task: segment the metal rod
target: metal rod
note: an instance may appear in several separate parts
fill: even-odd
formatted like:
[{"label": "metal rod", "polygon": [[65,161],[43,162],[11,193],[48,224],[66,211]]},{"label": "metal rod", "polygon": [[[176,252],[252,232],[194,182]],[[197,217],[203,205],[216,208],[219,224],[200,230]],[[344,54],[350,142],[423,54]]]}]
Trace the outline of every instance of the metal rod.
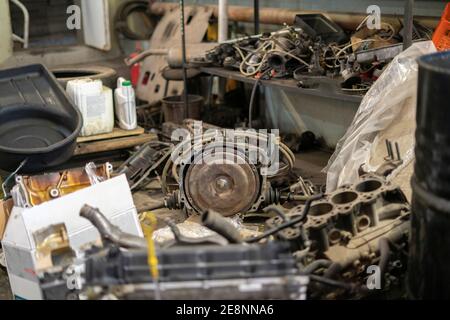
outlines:
[{"label": "metal rod", "polygon": [[182,53],[182,68],[184,88],[183,97],[185,106],[184,111],[184,118],[188,119],[189,115],[189,112],[188,107],[189,109],[188,100],[188,94],[187,77],[186,62],[187,58],[186,57],[186,46],[185,23],[185,10],[184,0],[180,0],[179,4],[180,6],[180,19],[181,31]]},{"label": "metal rod", "polygon": [[260,18],[259,0],[254,0],[254,34],[259,34],[260,30]]},{"label": "metal rod", "polygon": [[412,45],[413,31],[413,22],[414,16],[413,14],[414,0],[406,0],[405,6],[404,19],[404,23],[403,44],[403,50],[405,50],[411,46]]},{"label": "metal rod", "polygon": [[[280,8],[261,7],[259,11],[260,18],[259,20],[261,24],[269,24],[282,25],[285,23],[292,26],[296,14],[303,14],[320,13],[324,14],[343,28],[349,30],[354,30],[366,16],[366,14],[329,12],[325,13],[323,11],[313,10],[284,9]],[[238,6],[228,5],[228,18],[230,21],[254,23],[254,10],[253,6]],[[156,15],[162,15],[167,12],[174,9],[177,5],[176,3],[160,2],[155,2],[150,4],[150,11]],[[431,28],[435,28],[438,24],[441,18],[424,16],[416,16],[415,19],[425,26]],[[399,19],[399,15],[383,15],[383,21],[391,24],[400,27]],[[218,5],[205,5],[205,7],[211,10],[214,17],[218,18]]]},{"label": "metal rod", "polygon": [[218,17],[218,42],[221,43],[227,40],[228,38],[228,1],[226,0],[219,0]]}]

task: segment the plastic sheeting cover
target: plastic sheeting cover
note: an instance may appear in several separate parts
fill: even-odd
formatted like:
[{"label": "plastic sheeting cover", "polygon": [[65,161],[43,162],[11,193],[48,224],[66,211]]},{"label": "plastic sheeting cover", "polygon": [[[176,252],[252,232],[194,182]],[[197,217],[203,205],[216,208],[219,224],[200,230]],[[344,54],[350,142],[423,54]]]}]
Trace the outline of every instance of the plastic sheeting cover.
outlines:
[{"label": "plastic sheeting cover", "polygon": [[[325,170],[327,174],[327,192],[333,192],[337,187],[347,184],[351,184],[357,181],[359,169],[362,165],[365,172],[373,172],[384,162],[384,158],[387,154],[385,146],[385,139],[391,139],[399,144],[403,161],[402,168],[408,165],[414,158],[414,136],[418,69],[417,57],[437,51],[430,40],[416,43],[393,59],[379,78],[365,96],[347,132],[339,142]],[[392,179],[401,169],[400,167],[387,178]]]}]

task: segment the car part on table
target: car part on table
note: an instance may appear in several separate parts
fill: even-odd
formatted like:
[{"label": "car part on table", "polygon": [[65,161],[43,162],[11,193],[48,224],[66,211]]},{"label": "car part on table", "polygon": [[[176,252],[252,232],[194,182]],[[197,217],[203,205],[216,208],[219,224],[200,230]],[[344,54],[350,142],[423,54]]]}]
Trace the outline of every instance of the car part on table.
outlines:
[{"label": "car part on table", "polygon": [[[198,138],[183,140],[175,149],[172,157],[166,164],[161,178],[163,190],[167,195],[166,204],[171,209],[185,208],[188,213],[201,213],[207,210],[213,210],[225,216],[229,216],[239,213],[256,212],[261,206],[280,202],[279,193],[270,186],[269,179],[278,176],[288,173],[293,168],[295,157],[291,150],[277,139],[275,135],[258,133],[254,131],[235,130],[227,137],[227,130],[209,130]],[[179,190],[170,194],[167,185],[167,175],[170,171],[179,185]],[[190,135],[187,131],[186,136]]]},{"label": "car part on table", "polygon": [[[364,94],[381,74],[385,66],[402,50],[402,46],[390,45],[398,41],[393,39],[396,31],[390,24],[386,24],[388,31],[383,29],[367,32],[365,30],[359,31],[352,37],[351,41],[341,44],[336,39],[343,41],[348,38],[331,25],[324,29],[321,38],[316,32],[312,32],[307,23],[303,22],[304,29],[293,26],[287,26],[280,31],[233,40],[225,42],[206,53],[203,60],[213,65],[239,70],[242,75],[263,79],[286,77],[293,77],[300,81],[299,86],[305,88],[316,88],[320,86],[327,86],[329,90],[349,94]],[[311,23],[317,19],[324,25],[326,18],[313,15]],[[327,41],[328,36],[333,37],[337,35],[335,41]],[[330,29],[338,32],[329,34]]]},{"label": "car part on table", "polygon": [[450,81],[450,51],[447,51],[424,56],[419,59],[419,79],[416,122],[417,120],[414,175],[412,179],[412,218],[410,256],[408,274],[409,294],[411,298],[420,299],[450,299],[450,276],[448,272],[450,261],[448,250],[450,246],[450,237],[448,231],[450,224],[450,210],[449,155],[448,143],[450,138],[449,127],[450,115],[448,111],[448,92]]},{"label": "car part on table", "polygon": [[[407,259],[409,220],[410,208],[401,190],[387,182],[381,177],[366,174],[357,184],[342,187],[330,194],[325,195],[321,198],[316,196],[315,201],[295,207],[284,214],[270,219],[266,222],[268,230],[256,240],[261,240],[269,235],[273,235],[280,241],[290,242],[302,270],[313,270],[332,278],[363,283],[369,275],[366,271],[369,266],[374,265],[379,268],[383,290],[399,284],[403,281]],[[339,292],[330,292],[334,298],[339,296]],[[327,297],[329,292],[323,292],[320,296]],[[255,238],[246,241],[254,242]]]},{"label": "car part on table", "polygon": [[[15,180],[16,184],[11,193],[16,206],[26,208],[30,208],[77,191],[83,189],[92,185],[91,179],[85,168],[77,168],[59,172],[47,173],[41,175],[25,176],[16,176]],[[112,171],[112,164],[106,163],[95,169],[95,175],[101,179],[105,180],[109,179]]]},{"label": "car part on table", "polygon": [[0,71],[0,94],[2,98],[0,102],[0,168],[9,171],[14,171],[23,160],[29,159],[22,168],[22,172],[31,172],[58,165],[69,159],[73,154],[76,144],[76,139],[82,127],[82,117],[77,108],[70,102],[65,93],[59,85],[53,75],[42,65],[38,64]]}]

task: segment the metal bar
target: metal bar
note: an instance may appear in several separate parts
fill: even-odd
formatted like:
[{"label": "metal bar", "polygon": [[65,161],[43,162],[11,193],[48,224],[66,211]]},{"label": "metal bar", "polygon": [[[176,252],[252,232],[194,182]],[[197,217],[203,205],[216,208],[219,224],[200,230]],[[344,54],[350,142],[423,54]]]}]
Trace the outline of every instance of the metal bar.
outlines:
[{"label": "metal bar", "polygon": [[260,11],[259,0],[254,0],[254,34],[259,34],[260,30]]},{"label": "metal bar", "polygon": [[188,90],[187,81],[186,58],[186,46],[185,23],[185,9],[184,0],[180,0],[179,4],[180,6],[180,19],[181,31],[182,53],[182,64],[183,78],[184,88],[183,97],[185,106],[184,111],[184,117],[187,118],[189,114],[188,109],[189,108],[188,103]]},{"label": "metal bar", "polygon": [[[282,25],[285,23],[293,25],[296,14],[301,14],[322,13],[343,28],[347,30],[352,30],[356,29],[363,19],[366,18],[366,14],[327,12],[320,11],[288,9],[264,7],[260,9],[260,23]],[[254,23],[254,10],[253,6],[248,7],[244,6],[230,6],[228,8],[228,18],[230,21]],[[176,8],[176,4],[172,3],[155,2],[150,4],[150,11],[156,15],[162,15],[171,10]],[[418,16],[414,18],[425,26],[431,28],[435,28],[441,19],[437,17]],[[383,21],[391,24],[400,28],[399,16],[393,15],[383,15]],[[218,18],[218,5],[204,5],[213,11],[213,16]]]},{"label": "metal bar", "polygon": [[411,46],[412,45],[413,31],[413,21],[414,17],[413,12],[414,4],[414,0],[406,0],[405,2],[404,23],[403,44],[403,50],[405,50]]},{"label": "metal bar", "polygon": [[218,42],[221,43],[227,40],[228,38],[228,1],[226,0],[219,0],[218,17]]}]

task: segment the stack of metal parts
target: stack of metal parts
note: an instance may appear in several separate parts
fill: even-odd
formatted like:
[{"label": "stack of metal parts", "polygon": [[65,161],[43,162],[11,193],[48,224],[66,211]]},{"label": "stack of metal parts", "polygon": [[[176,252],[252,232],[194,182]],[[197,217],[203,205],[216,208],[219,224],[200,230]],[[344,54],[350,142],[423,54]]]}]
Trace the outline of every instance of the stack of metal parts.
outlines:
[{"label": "stack of metal parts", "polygon": [[[143,238],[124,233],[112,224],[96,209],[85,205],[80,214],[91,221],[102,235],[103,247],[93,245],[79,255],[83,258],[63,261],[40,271],[40,282],[45,299],[190,299],[194,297],[201,299],[305,299],[308,278],[298,274],[294,258],[290,253],[288,244],[279,242],[259,245],[235,244],[227,241],[222,245],[214,244],[211,238],[187,240],[182,236],[176,242],[154,249],[150,238],[147,244]],[[59,253],[71,251],[58,247],[58,251],[53,251],[53,261],[61,261]],[[153,269],[151,260],[158,265]],[[178,230],[174,227],[174,233],[178,235]]]},{"label": "stack of metal parts", "polygon": [[[359,298],[386,292],[402,286],[407,257],[407,240],[409,225],[409,207],[401,191],[378,176],[366,175],[355,185],[343,187],[330,195],[316,195],[305,203],[284,213],[279,210],[276,217],[267,220],[265,233],[245,239],[221,214],[211,211],[203,212],[202,221],[205,226],[215,231],[218,235],[199,238],[190,238],[182,235],[175,224],[168,221],[176,239],[156,247],[151,237],[146,240],[123,232],[103,217],[100,211],[88,206],[83,207],[80,214],[96,227],[102,238],[102,247],[97,244],[84,247],[75,258],[65,260],[58,258],[59,252],[71,252],[60,248],[52,254],[53,265],[39,271],[41,289],[46,299],[186,299],[194,296],[201,299],[305,299],[307,294],[312,298]],[[372,268],[377,269],[379,281],[368,282]]]},{"label": "stack of metal parts", "polygon": [[[223,43],[206,54],[206,61],[215,65],[239,70],[242,75],[265,79],[287,77],[292,77],[299,81],[299,86],[308,88],[314,85],[305,82],[311,81],[311,76],[316,81],[328,81],[322,77],[339,80],[341,89],[345,92],[358,94],[365,93],[380,75],[387,64],[403,50],[402,39],[397,28],[388,23],[382,23],[380,29],[374,30],[368,28],[365,24],[367,19],[363,20],[354,33],[350,37],[340,27],[324,16],[319,14],[312,15],[297,15],[293,26],[286,27],[279,31],[234,40]],[[431,31],[421,28],[418,24],[416,28],[415,41],[430,39]]]}]

